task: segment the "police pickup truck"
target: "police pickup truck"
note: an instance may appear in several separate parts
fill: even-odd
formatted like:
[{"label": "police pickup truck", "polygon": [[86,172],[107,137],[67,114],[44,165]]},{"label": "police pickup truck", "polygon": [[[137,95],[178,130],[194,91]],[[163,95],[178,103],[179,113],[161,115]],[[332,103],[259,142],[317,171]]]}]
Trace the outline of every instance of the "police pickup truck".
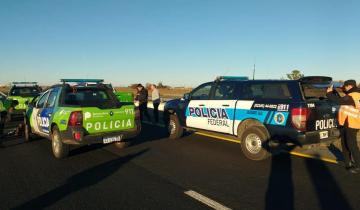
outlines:
[{"label": "police pickup truck", "polygon": [[270,155],[267,143],[274,141],[282,143],[293,143],[297,145],[313,144],[335,140],[339,137],[336,117],[337,107],[329,102],[326,98],[326,87],[331,84],[332,78],[315,76],[311,77],[304,77],[298,80],[250,80],[246,77],[230,77],[218,77],[215,81],[202,84],[189,93],[185,94],[183,98],[169,101],[164,106],[164,120],[168,123],[169,137],[173,139],[180,138],[185,130],[205,130],[233,135],[240,140],[242,151],[247,158],[254,160],[261,160],[266,158]]},{"label": "police pickup truck", "polygon": [[[61,84],[52,86],[29,104],[25,114],[24,125],[25,123],[25,139],[29,140],[32,135],[38,135],[52,140],[52,149],[53,153],[56,158],[63,158],[67,156],[71,145],[87,145],[97,143],[101,143],[105,144],[114,143],[116,147],[120,148],[125,147],[130,138],[134,138],[139,134],[141,129],[140,122],[140,115],[132,100],[124,101],[120,101],[110,88],[103,84],[103,80],[91,79],[63,79]],[[97,85],[86,85],[91,82]]]}]

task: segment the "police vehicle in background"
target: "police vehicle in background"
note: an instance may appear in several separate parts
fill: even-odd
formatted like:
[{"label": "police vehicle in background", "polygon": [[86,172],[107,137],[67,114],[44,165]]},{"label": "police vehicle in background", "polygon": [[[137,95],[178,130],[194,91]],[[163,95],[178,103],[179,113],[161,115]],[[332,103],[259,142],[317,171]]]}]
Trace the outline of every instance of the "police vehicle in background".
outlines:
[{"label": "police vehicle in background", "polygon": [[282,143],[293,143],[297,145],[313,144],[337,139],[339,135],[336,118],[336,107],[331,105],[325,97],[326,93],[326,87],[330,85],[332,78],[315,76],[302,78],[298,80],[250,80],[246,77],[234,77],[222,76],[211,82],[205,83],[194,89],[191,93],[185,94],[183,98],[169,101],[165,104],[164,111],[165,122],[168,122],[169,136],[173,139],[180,138],[185,130],[203,130],[233,135],[239,139],[243,153],[247,158],[254,160],[261,160],[266,158],[270,155],[268,147],[270,141],[276,141]]},{"label": "police vehicle in background", "polygon": [[37,82],[13,82],[9,91],[8,96],[8,100],[17,101],[18,104],[15,107],[13,114],[23,115],[23,113],[27,107],[27,103],[31,101],[34,97],[38,96],[42,90],[40,86],[38,86]]},{"label": "police vehicle in background", "polygon": [[[102,83],[104,80],[88,79],[63,79],[61,84],[52,86],[38,97],[33,99],[27,108],[24,121],[25,125],[25,137],[28,141],[33,134],[50,139],[52,142],[52,149],[53,153],[56,158],[65,158],[69,153],[70,145],[86,145],[98,143],[108,144],[113,143],[119,148],[125,147],[130,139],[136,137],[141,131],[139,113],[132,101],[120,101],[115,95],[112,90]],[[85,85],[91,82],[96,83],[96,85]]]}]

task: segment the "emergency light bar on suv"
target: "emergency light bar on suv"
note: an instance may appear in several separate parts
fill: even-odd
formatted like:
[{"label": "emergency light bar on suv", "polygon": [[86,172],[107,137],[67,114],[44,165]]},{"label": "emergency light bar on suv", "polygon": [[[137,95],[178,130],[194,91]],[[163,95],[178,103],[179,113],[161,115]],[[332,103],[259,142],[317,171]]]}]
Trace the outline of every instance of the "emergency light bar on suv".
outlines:
[{"label": "emergency light bar on suv", "polygon": [[61,79],[60,81],[64,83],[101,83],[105,81],[102,79]]},{"label": "emergency light bar on suv", "polygon": [[225,81],[223,80],[232,81],[242,81],[249,80],[249,78],[245,76],[218,76],[216,79],[216,81]]},{"label": "emergency light bar on suv", "polygon": [[37,86],[37,82],[12,82],[12,85],[15,86]]}]

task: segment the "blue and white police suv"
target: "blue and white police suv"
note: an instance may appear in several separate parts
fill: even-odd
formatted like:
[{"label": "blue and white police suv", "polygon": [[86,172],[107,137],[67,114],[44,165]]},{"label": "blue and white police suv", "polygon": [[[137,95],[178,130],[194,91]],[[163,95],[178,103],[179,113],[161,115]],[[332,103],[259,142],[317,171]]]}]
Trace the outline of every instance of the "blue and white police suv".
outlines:
[{"label": "blue and white police suv", "polygon": [[261,160],[267,158],[270,154],[268,147],[270,141],[276,141],[282,143],[291,143],[298,145],[313,144],[336,140],[339,136],[336,118],[337,107],[329,102],[326,98],[326,87],[331,84],[333,78],[319,76],[305,77],[298,80],[250,80],[246,77],[234,77],[225,76],[219,77],[214,81],[205,83],[197,87],[190,93],[185,94],[183,98],[169,101],[164,106],[164,120],[168,123],[169,138],[175,139],[180,138],[185,130],[197,131],[203,130],[233,135],[240,140],[243,153],[247,158],[254,160]]}]

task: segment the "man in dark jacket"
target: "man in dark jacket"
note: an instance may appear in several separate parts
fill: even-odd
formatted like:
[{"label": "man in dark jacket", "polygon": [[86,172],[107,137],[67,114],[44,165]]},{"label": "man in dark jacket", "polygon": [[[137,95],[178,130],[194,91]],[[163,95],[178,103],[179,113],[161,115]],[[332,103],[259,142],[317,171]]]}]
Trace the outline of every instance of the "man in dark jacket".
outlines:
[{"label": "man in dark jacket", "polygon": [[359,129],[359,123],[358,114],[351,113],[352,111],[356,113],[359,112],[360,104],[360,90],[357,88],[355,80],[348,80],[344,82],[343,90],[346,95],[342,97],[334,90],[332,86],[327,89],[327,96],[329,100],[334,102],[340,105],[340,111],[339,109],[338,119],[340,127],[341,133],[341,140],[342,150],[344,158],[345,164],[346,169],[352,173],[360,173],[360,153],[357,142],[357,133]]},{"label": "man in dark jacket", "polygon": [[137,100],[139,102],[139,106],[140,116],[141,121],[143,121],[144,117],[143,116],[145,115],[148,121],[151,121],[150,115],[149,115],[147,107],[148,99],[148,92],[146,88],[140,84],[138,84],[137,87],[137,92],[135,100]]}]

